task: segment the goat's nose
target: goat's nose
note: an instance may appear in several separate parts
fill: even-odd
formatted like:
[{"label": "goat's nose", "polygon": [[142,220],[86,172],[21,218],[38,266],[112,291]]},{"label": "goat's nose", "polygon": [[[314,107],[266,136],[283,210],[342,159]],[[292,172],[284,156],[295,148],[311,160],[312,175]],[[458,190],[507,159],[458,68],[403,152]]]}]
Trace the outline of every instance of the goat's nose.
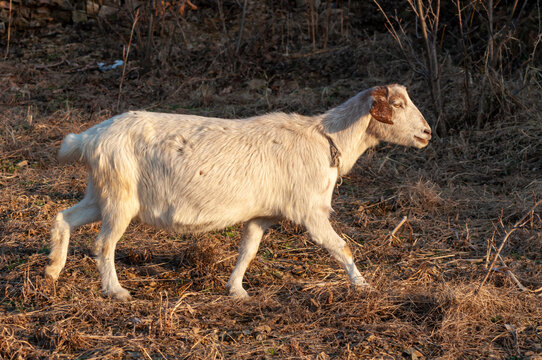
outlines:
[{"label": "goat's nose", "polygon": [[427,135],[431,135],[431,129],[430,128],[426,128],[424,131],[424,133],[429,134]]}]

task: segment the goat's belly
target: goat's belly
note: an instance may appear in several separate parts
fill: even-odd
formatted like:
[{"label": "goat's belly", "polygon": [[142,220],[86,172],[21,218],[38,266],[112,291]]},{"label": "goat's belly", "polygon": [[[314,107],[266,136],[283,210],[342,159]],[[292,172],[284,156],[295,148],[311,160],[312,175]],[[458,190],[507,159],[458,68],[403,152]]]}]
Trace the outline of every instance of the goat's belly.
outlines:
[{"label": "goat's belly", "polygon": [[162,229],[171,230],[181,234],[192,233],[199,233],[223,229],[223,228],[247,221],[256,217],[264,217],[271,216],[270,212],[240,207],[228,207],[230,208],[218,207],[213,209],[203,208],[197,209],[185,207],[177,209],[171,207],[167,209],[149,208],[141,209],[139,216],[140,220],[145,223]]},{"label": "goat's belly", "polygon": [[234,224],[238,222],[227,222],[207,221],[189,222],[175,221],[169,218],[162,216],[149,216],[149,214],[141,214],[140,212],[139,217],[140,221],[144,223],[161,229],[173,231],[182,234],[199,233],[212,231],[221,229]]},{"label": "goat's belly", "polygon": [[[225,225],[221,226],[215,223],[211,223],[189,224],[175,223],[171,228],[174,232],[181,234],[191,234],[208,232],[223,229],[229,225]],[[228,224],[231,225],[233,224]]]}]

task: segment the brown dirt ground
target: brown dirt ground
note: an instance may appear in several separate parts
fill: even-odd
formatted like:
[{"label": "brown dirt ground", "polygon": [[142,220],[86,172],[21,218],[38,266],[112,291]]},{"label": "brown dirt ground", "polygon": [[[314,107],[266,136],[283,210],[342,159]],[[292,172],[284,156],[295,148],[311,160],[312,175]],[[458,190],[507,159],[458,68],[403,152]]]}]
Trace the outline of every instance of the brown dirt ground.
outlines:
[{"label": "brown dirt ground", "polygon": [[[388,34],[351,33],[348,37],[335,28],[326,51],[313,51],[301,28],[277,39],[272,34],[257,42],[257,19],[247,25],[247,38],[239,56],[232,56],[238,26],[233,21],[225,24],[231,31],[221,37],[219,17],[194,16],[165,28],[151,71],[147,73],[136,41],[128,64],[119,108],[117,102],[122,69],[98,72],[96,62],[119,60],[129,36],[130,24],[52,27],[12,34],[11,54],[0,66],[0,359],[44,358],[231,359],[483,358],[542,359],[542,304],[540,293],[520,291],[500,266],[478,293],[474,293],[486,271],[488,244],[500,245],[505,233],[542,197],[542,131],[540,89],[525,88],[522,105],[509,114],[500,114],[482,130],[456,129],[452,136],[435,140],[423,151],[383,145],[366,153],[335,192],[333,226],[351,245],[357,264],[375,289],[364,294],[350,288],[344,273],[325,251],[312,244],[302,228],[286,221],[272,228],[265,236],[257,256],[246,273],[245,284],[252,297],[244,302],[228,298],[224,287],[235,260],[242,225],[203,235],[179,236],[134,222],[118,244],[116,263],[121,283],[132,291],[133,301],[119,302],[101,296],[98,274],[90,250],[100,224],[81,227],[72,234],[67,265],[56,284],[42,278],[47,261],[49,228],[56,213],[82,199],[87,173],[81,164],[60,167],[54,157],[64,134],[80,131],[129,108],[230,117],[247,116],[277,110],[316,114],[347,99],[363,88],[390,82],[403,83],[430,120],[430,96],[423,79],[409,70]],[[507,266],[529,290],[542,287],[542,209],[538,207],[509,239],[502,254]],[[453,117],[463,105],[459,69],[445,62],[446,112]],[[409,219],[390,242],[387,236],[405,215]],[[263,23],[273,20],[267,11],[259,12]]]}]

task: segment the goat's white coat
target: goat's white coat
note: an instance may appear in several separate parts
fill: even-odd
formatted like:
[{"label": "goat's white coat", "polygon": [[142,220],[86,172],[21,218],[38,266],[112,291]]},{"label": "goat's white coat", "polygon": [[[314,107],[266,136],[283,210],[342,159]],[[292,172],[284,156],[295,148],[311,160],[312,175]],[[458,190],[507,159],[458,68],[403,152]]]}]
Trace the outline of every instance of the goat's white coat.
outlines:
[{"label": "goat's white coat", "polygon": [[[114,250],[117,242],[134,217],[148,224],[182,233],[205,232],[245,222],[239,257],[228,282],[230,293],[235,296],[248,296],[242,285],[242,279],[249,264],[254,257],[265,229],[280,219],[287,219],[305,226],[315,242],[325,247],[341,263],[354,285],[368,285],[355,265],[347,245],[332,228],[328,220],[333,190],[338,176],[348,172],[362,153],[382,140],[420,148],[426,145],[431,130],[401,85],[392,85],[387,88],[389,107],[393,106],[393,125],[377,122],[369,112],[373,104],[372,89],[361,92],[343,104],[319,116],[309,117],[296,114],[274,113],[242,120],[232,120],[185,115],[144,112],[130,112],[111,118],[81,133],[67,135],[58,154],[61,161],[81,159],[89,166],[90,174],[86,194],[81,202],[57,215],[52,232],[51,262],[45,273],[55,280],[65,264],[70,232],[80,225],[102,220],[101,230],[96,240],[95,249],[104,292],[120,299],[129,298],[129,293],[119,284],[114,266]],[[330,144],[327,135],[341,152],[339,169],[331,167]],[[394,93],[402,94],[400,101],[393,97]]]}]

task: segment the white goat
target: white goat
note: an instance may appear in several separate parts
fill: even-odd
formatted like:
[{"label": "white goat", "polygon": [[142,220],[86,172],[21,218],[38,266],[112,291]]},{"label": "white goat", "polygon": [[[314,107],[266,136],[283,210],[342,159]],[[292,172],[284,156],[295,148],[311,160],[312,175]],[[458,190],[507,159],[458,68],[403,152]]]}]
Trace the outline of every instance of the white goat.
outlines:
[{"label": "white goat", "polygon": [[59,152],[60,161],[83,160],[91,171],[83,201],[57,214],[51,236],[52,248],[46,274],[56,280],[66,261],[70,232],[79,226],[101,220],[102,226],[95,243],[95,252],[105,294],[124,300],[130,298],[129,292],[119,284],[114,265],[114,253],[116,244],[131,221],[137,217],[144,223],[183,233],[202,232],[219,229],[245,221],[238,260],[227,284],[231,296],[248,297],[241,283],[245,272],[256,253],[265,230],[280,219],[286,219],[305,226],[314,242],[326,248],[343,267],[354,285],[368,286],[354,263],[349,247],[330,225],[331,198],[338,177],[348,172],[366,149],[382,141],[420,148],[426,146],[431,137],[431,130],[421,113],[412,102],[403,86],[391,85],[372,88],[361,92],[341,105],[319,116],[309,117],[296,114],[274,113],[242,120],[232,120],[185,115],[144,112],[130,112],[116,116],[97,125],[80,134],[67,134]]}]

